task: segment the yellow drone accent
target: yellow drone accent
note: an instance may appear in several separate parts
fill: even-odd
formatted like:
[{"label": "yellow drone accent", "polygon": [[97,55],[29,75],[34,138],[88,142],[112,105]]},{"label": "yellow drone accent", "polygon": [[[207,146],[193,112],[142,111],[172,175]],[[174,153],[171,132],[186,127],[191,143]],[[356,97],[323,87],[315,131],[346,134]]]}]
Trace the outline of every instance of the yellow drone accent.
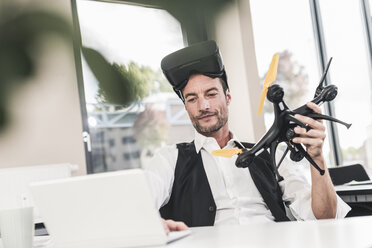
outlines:
[{"label": "yellow drone accent", "polygon": [[268,88],[271,84],[273,82],[276,80],[277,70],[279,58],[279,55],[275,53],[271,62],[270,66],[264,81],[263,90],[261,94],[260,103],[259,101],[259,106],[257,114],[259,115],[261,114],[264,102],[265,99],[268,91]]},{"label": "yellow drone accent", "polygon": [[[226,149],[214,150],[212,153],[213,156],[220,156],[229,158],[235,155],[239,154],[243,152],[243,149],[235,148],[231,148],[233,149]],[[249,150],[251,149],[246,149]]]}]

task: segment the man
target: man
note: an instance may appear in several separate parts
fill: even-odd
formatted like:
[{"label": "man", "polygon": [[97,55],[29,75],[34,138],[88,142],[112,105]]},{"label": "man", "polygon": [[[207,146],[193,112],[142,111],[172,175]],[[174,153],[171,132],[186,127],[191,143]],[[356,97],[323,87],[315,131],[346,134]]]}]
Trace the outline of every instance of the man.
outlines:
[{"label": "man", "polygon": [[[283,203],[288,206],[294,217],[298,220],[334,218],[343,218],[350,209],[336,194],[325,164],[322,149],[325,136],[325,128],[322,122],[303,116],[294,116],[312,129],[307,132],[304,128],[296,127],[295,131],[299,136],[292,141],[305,145],[307,152],[320,167],[327,171],[323,176],[311,166],[311,187],[302,176],[297,173],[292,163],[283,164],[279,169],[284,180],[277,182],[266,151],[260,154],[248,169],[235,167],[236,156],[229,158],[211,156],[212,150],[242,147],[250,144],[240,142],[230,130],[228,124],[228,107],[232,98],[228,88],[226,75],[218,49],[214,41],[207,41],[180,50],[165,57],[162,62],[162,69],[177,94],[183,101],[191,121],[196,131],[194,142],[164,147],[156,154],[148,168],[148,172],[157,206],[163,218],[182,222],[166,221],[166,226],[172,230],[182,230],[186,228],[183,222],[191,226],[198,226],[228,224],[241,224],[268,221],[289,221]],[[306,105],[317,113],[322,112],[318,106],[311,102]]]}]

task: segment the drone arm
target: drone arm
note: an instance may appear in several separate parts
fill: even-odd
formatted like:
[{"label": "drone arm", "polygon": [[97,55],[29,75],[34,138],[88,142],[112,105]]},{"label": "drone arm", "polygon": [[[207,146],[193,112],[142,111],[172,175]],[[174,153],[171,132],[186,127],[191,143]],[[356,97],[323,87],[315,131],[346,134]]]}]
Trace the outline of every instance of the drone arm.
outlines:
[{"label": "drone arm", "polygon": [[293,114],[297,114],[304,115],[304,116],[308,115],[308,114],[313,112],[312,109],[310,109],[306,104],[304,105],[303,105],[300,107],[292,111]]},{"label": "drone arm", "polygon": [[261,139],[248,151],[249,150],[244,150],[243,153],[239,154],[237,159],[235,163],[237,167],[242,168],[248,167],[253,161],[254,157],[258,155],[266,149],[270,147],[270,144],[275,143],[278,133],[278,131],[274,124]]},{"label": "drone arm", "polygon": [[306,125],[302,122],[293,116],[289,114],[289,115],[286,116],[287,120],[290,121],[291,121],[300,126],[308,130],[308,126]]},{"label": "drone arm", "polygon": [[[320,93],[312,100],[310,101],[318,105],[320,105],[325,102],[329,102],[333,100],[334,100],[337,95],[338,90],[336,86],[334,85],[329,85],[325,87],[324,87]],[[306,104],[292,111],[294,113],[306,116],[309,114],[313,113],[315,112],[311,109],[306,105]]]},{"label": "drone arm", "polygon": [[282,181],[283,179],[283,177],[279,174],[278,167],[276,165],[276,161],[275,156],[278,143],[276,142],[272,142],[270,148],[271,164],[275,172],[278,182]]},{"label": "drone arm", "polygon": [[239,154],[237,159],[235,163],[236,166],[240,168],[245,168],[250,166],[256,156],[260,154],[265,149],[264,144],[265,143],[261,140],[253,146],[251,150],[244,149],[242,153]]},{"label": "drone arm", "polygon": [[295,144],[295,146],[305,157],[313,166],[313,167],[319,171],[320,175],[324,175],[325,171],[326,170],[321,169],[311,157],[304,149],[301,144]]},{"label": "drone arm", "polygon": [[279,162],[277,166],[277,168],[279,168],[285,157],[290,149],[288,145],[284,153]]},{"label": "drone arm", "polygon": [[349,129],[351,125],[351,124],[346,123],[335,118],[330,116],[324,115],[317,113],[310,113],[312,114],[308,114],[307,116],[316,120],[321,119],[332,121],[339,123],[345,126]]}]

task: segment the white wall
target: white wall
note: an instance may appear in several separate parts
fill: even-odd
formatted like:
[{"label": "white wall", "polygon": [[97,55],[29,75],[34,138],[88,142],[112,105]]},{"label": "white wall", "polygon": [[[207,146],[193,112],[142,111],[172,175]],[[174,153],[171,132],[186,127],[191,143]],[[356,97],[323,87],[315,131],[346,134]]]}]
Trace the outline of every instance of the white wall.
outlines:
[{"label": "white wall", "polygon": [[[43,41],[39,48],[35,48],[35,54],[38,59],[37,74],[13,94],[9,107],[11,111],[11,121],[9,127],[0,134],[0,168],[61,163],[79,164],[79,170],[74,174],[86,174],[86,169],[84,149],[82,139],[82,126],[75,67],[73,53],[72,42],[66,42],[56,37],[52,37]],[[21,1],[23,6],[40,4],[45,8],[52,8],[68,18],[72,22],[70,0],[59,0],[51,2],[44,0],[42,1]]]},{"label": "white wall", "polygon": [[257,112],[261,88],[259,84],[259,80],[254,43],[252,25],[249,2],[248,0],[237,0],[228,6],[208,24],[210,25],[209,35],[211,39],[215,39],[219,46],[223,59],[226,68],[230,90],[232,95],[232,101],[230,107],[230,119],[229,123],[230,127],[237,135],[240,140],[255,143],[264,134],[265,130],[263,115],[257,116]]}]

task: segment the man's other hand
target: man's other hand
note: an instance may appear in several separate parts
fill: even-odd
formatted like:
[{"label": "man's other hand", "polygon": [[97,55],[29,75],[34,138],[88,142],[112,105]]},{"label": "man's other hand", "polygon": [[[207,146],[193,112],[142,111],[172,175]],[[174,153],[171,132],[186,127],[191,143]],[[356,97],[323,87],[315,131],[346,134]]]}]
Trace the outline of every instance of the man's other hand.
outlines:
[{"label": "man's other hand", "polygon": [[188,229],[187,225],[183,222],[174,221],[169,219],[170,220],[166,220],[162,219],[164,227],[164,229],[165,229],[167,236],[170,231],[181,231],[186,230]]}]

